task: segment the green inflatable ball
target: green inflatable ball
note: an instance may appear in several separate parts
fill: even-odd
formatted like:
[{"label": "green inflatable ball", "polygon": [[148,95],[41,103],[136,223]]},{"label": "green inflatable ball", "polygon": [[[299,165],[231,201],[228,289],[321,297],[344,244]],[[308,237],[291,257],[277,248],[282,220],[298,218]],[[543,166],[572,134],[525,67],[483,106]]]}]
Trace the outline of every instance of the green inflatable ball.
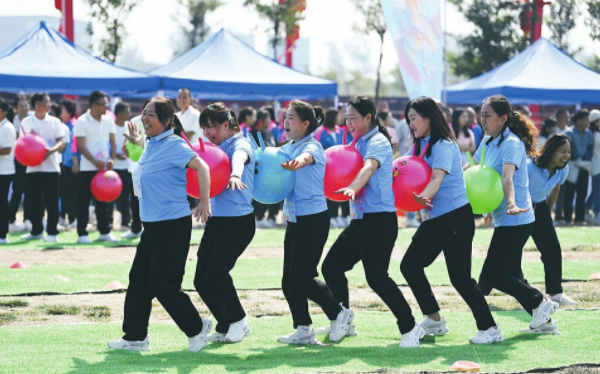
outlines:
[{"label": "green inflatable ball", "polygon": [[480,165],[474,166],[474,162],[469,153],[467,153],[471,167],[464,172],[464,176],[466,184],[466,189],[467,197],[475,214],[486,214],[491,212],[498,208],[504,198],[504,194],[501,177],[494,169],[485,165],[485,149],[482,149],[481,156],[481,161]]},{"label": "green inflatable ball", "polygon": [[128,153],[129,157],[132,161],[137,162],[141,156],[143,152],[143,148],[134,144],[130,143],[132,142],[127,141],[125,147]]}]

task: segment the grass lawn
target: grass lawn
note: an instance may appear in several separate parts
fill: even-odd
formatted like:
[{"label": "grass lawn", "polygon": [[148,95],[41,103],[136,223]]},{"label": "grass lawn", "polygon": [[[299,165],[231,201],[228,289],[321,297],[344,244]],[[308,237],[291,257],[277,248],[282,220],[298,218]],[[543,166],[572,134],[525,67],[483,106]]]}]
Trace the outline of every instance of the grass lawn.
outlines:
[{"label": "grass lawn", "polygon": [[[131,264],[121,263],[119,264],[66,265],[32,265],[27,269],[10,269],[5,266],[0,267],[0,295],[10,295],[39,292],[55,292],[66,293],[79,291],[102,290],[105,285],[112,281],[118,281],[127,287],[128,281],[128,275]],[[274,258],[262,258],[258,259],[239,259],[232,273],[237,289],[279,289],[281,284],[282,268],[283,259]],[[581,262],[563,260],[563,279],[588,279],[593,272],[600,272],[600,261],[589,261]],[[426,271],[432,285],[450,285],[445,262],[436,260]],[[539,261],[523,262],[524,273],[530,283],[544,283],[544,275],[543,264]],[[363,268],[360,262],[354,269],[347,274],[350,284],[366,284]],[[193,289],[193,279],[195,271],[196,261],[189,261],[187,267],[183,285],[184,289]],[[390,276],[401,285],[407,285],[400,272],[398,261],[392,261],[390,265]],[[473,275],[477,280],[484,260],[476,257],[473,261]],[[71,280],[67,282],[59,279],[58,274]]]},{"label": "grass lawn", "polygon": [[[77,236],[76,232],[70,231],[59,234],[59,243],[47,243],[42,240],[25,241],[18,238],[24,233],[10,233],[8,237],[10,244],[0,246],[0,250],[22,250],[56,248],[94,248],[128,246],[135,246],[140,240],[122,240],[117,243],[108,243],[96,242],[86,245],[76,244]],[[556,229],[563,247],[585,247],[600,244],[600,227],[561,227]],[[273,229],[269,230],[257,230],[250,247],[260,248],[283,247],[285,229]],[[485,228],[476,230],[473,246],[488,246],[494,230]],[[402,247],[407,247],[416,229],[400,229],[396,245]],[[331,229],[326,246],[332,246],[342,229]],[[191,245],[198,245],[204,231],[194,229]],[[526,248],[533,250],[536,246],[530,238]],[[98,232],[92,232],[89,237],[94,241],[98,236]],[[121,232],[115,232],[115,237],[120,238]]]},{"label": "grass lawn", "polygon": [[[553,316],[559,321],[561,336],[552,336],[521,334],[519,330],[527,327],[531,317],[523,312],[494,312],[506,338],[504,342],[488,345],[470,345],[467,340],[475,333],[475,325],[471,313],[446,313],[450,332],[447,336],[424,338],[418,349],[402,349],[398,347],[400,336],[391,313],[357,313],[355,319],[359,333],[359,337],[350,337],[331,346],[290,346],[277,343],[276,338],[293,330],[290,316],[248,320],[252,333],[243,343],[232,345],[210,343],[200,353],[188,353],[187,340],[173,323],[152,323],[150,327],[151,352],[132,352],[108,350],[106,341],[122,336],[120,324],[112,323],[15,327],[0,327],[0,373],[186,373],[287,373],[310,372],[364,372],[384,368],[411,372],[420,371],[449,371],[449,366],[460,359],[480,363],[482,372],[516,372],[540,368],[550,368],[579,363],[595,363],[599,361],[600,342],[597,338],[600,333],[600,311],[579,311],[559,312]],[[315,326],[328,323],[322,314],[314,319]]]}]

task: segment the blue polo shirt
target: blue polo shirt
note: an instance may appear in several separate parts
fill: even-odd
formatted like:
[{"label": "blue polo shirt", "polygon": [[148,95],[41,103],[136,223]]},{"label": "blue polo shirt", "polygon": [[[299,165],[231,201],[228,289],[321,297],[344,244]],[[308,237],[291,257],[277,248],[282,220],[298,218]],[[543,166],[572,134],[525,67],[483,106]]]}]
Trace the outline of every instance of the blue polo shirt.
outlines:
[{"label": "blue polo shirt", "polygon": [[544,169],[536,165],[533,159],[527,159],[527,165],[529,181],[529,190],[532,203],[539,203],[547,200],[547,196],[557,185],[563,185],[567,177],[569,170],[569,166],[567,165],[562,169],[556,169],[554,175],[550,176],[548,169]]},{"label": "blue polo shirt", "polygon": [[[466,193],[466,185],[462,168],[462,160],[458,146],[455,141],[440,139],[433,146],[431,156],[425,156],[423,160],[433,169],[445,170],[446,174],[438,191],[433,197],[431,201],[433,209],[425,207],[422,210],[422,214],[427,214],[427,219],[431,219],[442,215],[469,204]],[[421,139],[421,153],[430,140],[430,135],[428,137]],[[413,145],[406,154],[408,156],[412,155]]]},{"label": "blue polo shirt", "polygon": [[343,132],[337,128],[329,129],[323,126],[322,126],[316,130],[314,136],[317,141],[319,141],[325,150],[333,146],[342,144]]},{"label": "blue polo shirt", "polygon": [[252,204],[252,197],[254,186],[255,164],[255,154],[249,140],[243,136],[243,132],[239,132],[221,143],[219,147],[227,154],[231,163],[234,153],[239,150],[242,150],[248,154],[249,158],[245,165],[241,177],[241,181],[248,187],[240,191],[236,189],[233,191],[227,188],[218,195],[211,199],[212,216],[232,217],[248,215],[254,211]]},{"label": "blue polo shirt", "polygon": [[135,179],[138,175],[141,189],[138,194],[140,209],[140,217],[143,222],[153,222],[178,219],[191,214],[186,191],[187,184],[186,173],[186,166],[191,159],[198,156],[181,137],[173,134],[173,130],[169,130],[152,138],[147,137],[144,150],[132,174]]},{"label": "blue polo shirt", "polygon": [[394,205],[394,192],[392,188],[393,180],[393,155],[391,146],[389,140],[375,126],[375,128],[359,138],[356,143],[356,148],[363,157],[365,161],[368,159],[373,159],[379,162],[379,167],[371,177],[363,189],[361,200],[364,200],[364,213],[389,212],[396,212]]},{"label": "blue polo shirt", "polygon": [[[485,164],[497,171],[501,177],[503,173],[503,165],[508,164],[512,164],[516,166],[516,170],[513,176],[513,180],[515,195],[515,201],[517,206],[523,209],[532,207],[529,191],[529,180],[527,170],[527,156],[524,143],[507,127],[503,132],[504,140],[498,145],[503,136],[501,135],[487,144],[491,137],[487,136],[484,138],[474,157],[480,163],[481,151],[484,147],[486,151],[485,158]],[[505,196],[497,209],[492,212],[494,222],[496,227],[507,226],[515,226],[528,224],[535,221],[534,213],[533,209],[515,216],[506,214],[507,201]]]},{"label": "blue polo shirt", "polygon": [[296,216],[304,216],[323,212],[328,209],[324,192],[325,156],[323,148],[319,142],[312,137],[312,135],[309,135],[297,142],[289,142],[282,147],[282,151],[290,155],[292,160],[304,153],[310,154],[314,158],[314,163],[303,167],[296,171],[296,177],[293,193],[286,199],[284,203],[287,207],[290,199],[294,199],[295,209]]}]

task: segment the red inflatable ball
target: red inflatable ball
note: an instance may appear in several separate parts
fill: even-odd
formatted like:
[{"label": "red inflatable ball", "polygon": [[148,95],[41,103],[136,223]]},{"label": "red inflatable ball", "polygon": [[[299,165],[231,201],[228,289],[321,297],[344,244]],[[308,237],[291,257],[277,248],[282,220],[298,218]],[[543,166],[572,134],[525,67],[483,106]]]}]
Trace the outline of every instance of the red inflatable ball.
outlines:
[{"label": "red inflatable ball", "polygon": [[429,165],[423,159],[429,145],[428,143],[423,150],[420,156],[414,156],[415,150],[413,146],[413,155],[400,157],[393,162],[393,176],[394,174],[393,188],[395,196],[395,205],[396,209],[407,212],[414,212],[424,208],[424,206],[415,201],[413,197],[413,192],[418,194],[422,193],[430,181],[432,175],[432,171]]},{"label": "red inflatable ball", "polygon": [[335,194],[335,191],[349,186],[354,180],[364,165],[363,156],[356,150],[355,146],[358,136],[356,136],[350,144],[346,146],[347,133],[344,131],[342,145],[334,146],[329,148],[325,151],[326,161],[326,167],[324,181],[324,192],[326,197],[331,200],[340,202],[349,200],[351,197],[341,194]]},{"label": "red inflatable ball", "polygon": [[[226,153],[219,147],[211,143],[204,143],[200,137],[198,143],[191,145],[183,133],[182,137],[187,141],[190,146],[198,155],[202,159],[208,164],[210,172],[210,177],[211,181],[210,188],[210,198],[214,197],[221,193],[226,187],[230,178],[231,170],[230,162]],[[187,180],[187,194],[197,199],[199,198],[199,189],[197,172],[189,167],[186,174]]]},{"label": "red inflatable ball", "polygon": [[16,141],[14,153],[16,158],[22,165],[29,166],[38,166],[44,161],[47,151],[48,145],[42,137],[33,134],[22,136]]},{"label": "red inflatable ball", "polygon": [[91,191],[96,200],[106,203],[114,201],[120,196],[123,186],[122,181],[117,172],[110,170],[100,170],[93,178],[91,182]]}]

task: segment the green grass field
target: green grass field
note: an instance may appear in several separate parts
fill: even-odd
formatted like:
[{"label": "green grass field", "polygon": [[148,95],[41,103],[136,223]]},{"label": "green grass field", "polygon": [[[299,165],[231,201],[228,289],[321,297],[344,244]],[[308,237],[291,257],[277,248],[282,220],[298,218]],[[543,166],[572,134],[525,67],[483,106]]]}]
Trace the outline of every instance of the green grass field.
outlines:
[{"label": "green grass field", "polygon": [[[10,269],[6,267],[0,267],[0,295],[10,295],[39,292],[55,292],[66,293],[80,291],[102,290],[105,285],[112,281],[118,281],[127,287],[128,281],[128,274],[131,264],[121,263],[119,264],[66,265],[32,265],[27,269]],[[239,259],[232,273],[237,289],[241,290],[260,289],[279,289],[281,284],[283,260],[275,258],[262,258],[258,259]],[[600,261],[586,261],[580,262],[563,260],[563,279],[585,279],[595,272],[600,272]],[[432,285],[450,285],[444,261],[435,261],[426,271]],[[539,261],[523,262],[523,270],[529,282],[534,283],[544,283],[544,277],[543,264]],[[366,284],[363,267],[360,262],[354,269],[347,274],[350,284]],[[188,261],[183,285],[184,289],[193,289],[193,279],[195,271],[196,261]],[[407,285],[399,270],[399,261],[392,261],[390,265],[390,275],[399,285]],[[473,260],[473,277],[478,279],[484,259],[477,258]],[[67,282],[59,279],[57,274],[71,280]]]},{"label": "green grass field", "polygon": [[[232,345],[210,343],[199,353],[187,353],[187,340],[173,323],[152,323],[150,327],[151,351],[142,353],[109,350],[106,345],[107,341],[122,336],[119,323],[14,327],[0,327],[0,373],[171,373],[175,374],[204,373],[287,373],[310,372],[365,372],[383,368],[405,371],[449,371],[449,366],[460,359],[481,363],[481,372],[509,372],[524,371],[541,367],[550,368],[579,363],[595,363],[599,361],[600,342],[597,338],[600,333],[600,311],[577,311],[559,312],[553,316],[559,323],[561,336],[546,336],[523,334],[519,330],[528,327],[530,316],[522,312],[494,312],[506,338],[504,342],[488,345],[471,345],[468,340],[476,330],[472,316],[468,313],[450,313],[446,315],[451,333],[441,337],[425,337],[418,349],[402,349],[398,347],[400,336],[391,313],[357,313],[355,320],[360,336],[347,338],[331,346],[288,346],[276,342],[278,336],[290,333],[292,329],[291,317],[248,319],[252,333],[243,343]],[[316,326],[328,323],[323,315],[318,315],[313,322]]]},{"label": "green grass field", "polygon": [[[86,245],[76,244],[77,236],[74,231],[60,233],[58,243],[47,243],[42,240],[25,241],[18,238],[24,233],[10,233],[8,237],[10,244],[0,246],[0,250],[23,250],[65,248],[94,248],[128,246],[135,246],[140,240],[123,240],[117,243],[108,243],[96,242]],[[600,244],[600,227],[561,227],[556,229],[563,247],[586,247]],[[273,229],[269,230],[257,230],[250,247],[261,248],[283,247],[285,229]],[[485,228],[476,230],[473,246],[488,246],[494,230]],[[402,247],[407,247],[416,229],[400,229],[395,245]],[[342,229],[331,229],[326,246],[330,247],[334,242]],[[203,230],[193,230],[192,246],[199,244]],[[534,249],[535,245],[531,239],[525,249]],[[92,232],[89,237],[94,241],[98,236],[98,232]],[[115,232],[115,236],[119,239],[121,232]]]}]

